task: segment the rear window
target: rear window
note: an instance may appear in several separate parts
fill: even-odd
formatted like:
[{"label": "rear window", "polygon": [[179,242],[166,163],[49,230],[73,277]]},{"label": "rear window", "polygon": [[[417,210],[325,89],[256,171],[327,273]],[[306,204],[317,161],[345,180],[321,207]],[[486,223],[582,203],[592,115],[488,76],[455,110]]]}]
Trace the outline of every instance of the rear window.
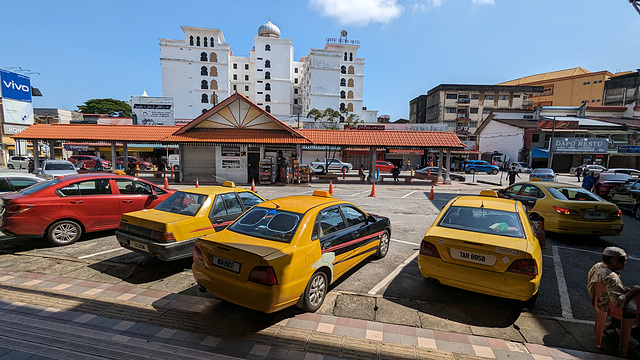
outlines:
[{"label": "rear window", "polygon": [[204,195],[178,191],[160,203],[154,208],[157,210],[178,214],[190,216],[195,216],[208,196]]},{"label": "rear window", "polygon": [[510,237],[520,238],[524,238],[523,226],[517,214],[518,213],[491,209],[454,206],[450,206],[437,225],[442,227],[462,230],[481,233],[492,234]]},{"label": "rear window", "polygon": [[622,182],[626,182],[630,177],[631,176],[626,174],[620,173],[602,173],[598,176],[600,177],[600,181],[609,181]]},{"label": "rear window", "polygon": [[603,199],[587,190],[582,188],[576,187],[567,187],[557,188],[549,187],[547,189],[551,195],[555,198],[559,200],[582,201],[604,201]]},{"label": "rear window", "polygon": [[52,179],[52,180],[41,182],[34,185],[26,188],[19,191],[21,194],[28,195],[49,187],[55,185],[59,184],[61,181],[60,179]]},{"label": "rear window", "polygon": [[290,243],[295,233],[302,218],[302,214],[276,209],[271,209],[260,207],[253,207],[227,228],[228,230],[241,234],[264,239],[282,242],[286,243]]},{"label": "rear window", "polygon": [[45,163],[45,170],[75,170],[75,167],[70,163]]},{"label": "rear window", "polygon": [[535,168],[534,173],[539,174],[553,174],[553,170],[547,169],[536,169]]}]

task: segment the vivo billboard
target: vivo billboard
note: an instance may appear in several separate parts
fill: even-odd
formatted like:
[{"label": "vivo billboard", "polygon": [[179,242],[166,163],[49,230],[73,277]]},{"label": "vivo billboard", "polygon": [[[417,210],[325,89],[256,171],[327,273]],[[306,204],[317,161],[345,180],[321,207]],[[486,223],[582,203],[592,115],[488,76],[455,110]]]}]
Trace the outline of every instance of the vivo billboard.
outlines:
[{"label": "vivo billboard", "polygon": [[32,99],[31,86],[29,77],[19,74],[0,69],[0,96],[6,99],[10,99],[32,103]]},{"label": "vivo billboard", "polygon": [[609,140],[605,138],[578,138],[572,137],[570,138],[553,138],[552,147],[551,151],[555,153],[608,153]]}]

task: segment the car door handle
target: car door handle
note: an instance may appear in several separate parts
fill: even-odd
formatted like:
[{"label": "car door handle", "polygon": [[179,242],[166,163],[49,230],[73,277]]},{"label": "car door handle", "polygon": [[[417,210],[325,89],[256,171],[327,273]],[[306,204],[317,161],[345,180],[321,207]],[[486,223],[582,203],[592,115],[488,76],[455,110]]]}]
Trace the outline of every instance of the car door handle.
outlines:
[{"label": "car door handle", "polygon": [[81,204],[84,202],[81,200],[73,200],[71,201],[70,202],[70,203],[75,204]]},{"label": "car door handle", "polygon": [[361,237],[360,236],[361,233],[358,231],[354,231],[353,234],[355,238]]},{"label": "car door handle", "polygon": [[134,200],[127,199],[126,200],[122,200],[123,203],[132,203],[133,201]]}]

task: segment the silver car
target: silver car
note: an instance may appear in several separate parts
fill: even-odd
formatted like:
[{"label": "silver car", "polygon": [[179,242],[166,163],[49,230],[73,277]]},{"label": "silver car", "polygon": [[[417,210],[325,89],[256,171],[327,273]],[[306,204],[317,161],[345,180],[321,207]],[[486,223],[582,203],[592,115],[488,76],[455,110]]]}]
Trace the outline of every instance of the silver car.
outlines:
[{"label": "silver car", "polygon": [[28,164],[31,158],[32,157],[22,156],[12,156],[8,159],[7,164],[7,168],[12,169],[26,169],[28,168]]},{"label": "silver car", "polygon": [[45,181],[43,179],[38,177],[32,174],[27,173],[13,172],[0,172],[0,194],[17,191],[30,186],[39,182]]},{"label": "silver car", "polygon": [[37,175],[46,179],[50,179],[55,177],[76,174],[78,174],[77,169],[74,164],[67,160],[46,159],[42,164],[42,167],[37,169]]}]

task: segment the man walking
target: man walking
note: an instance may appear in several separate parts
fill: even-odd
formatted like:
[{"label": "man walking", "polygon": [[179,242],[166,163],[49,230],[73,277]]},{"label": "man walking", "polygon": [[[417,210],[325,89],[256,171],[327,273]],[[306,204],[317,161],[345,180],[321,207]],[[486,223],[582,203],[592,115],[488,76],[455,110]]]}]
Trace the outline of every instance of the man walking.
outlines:
[{"label": "man walking", "polygon": [[513,167],[507,172],[506,176],[509,180],[509,185],[511,185],[515,183],[516,175],[519,179],[520,177],[517,170]]},{"label": "man walking", "polygon": [[582,174],[583,170],[582,165],[580,165],[576,168],[575,173],[576,177],[577,175],[577,181],[580,182],[580,177]]}]

